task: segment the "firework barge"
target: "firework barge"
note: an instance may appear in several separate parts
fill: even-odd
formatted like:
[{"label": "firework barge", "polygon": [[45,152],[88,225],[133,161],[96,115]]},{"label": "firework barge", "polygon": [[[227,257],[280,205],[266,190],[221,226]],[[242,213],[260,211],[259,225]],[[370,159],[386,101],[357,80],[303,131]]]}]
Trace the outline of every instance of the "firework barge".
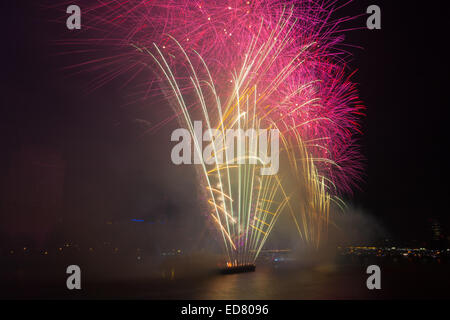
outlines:
[{"label": "firework barge", "polygon": [[254,264],[245,264],[247,265],[230,266],[220,269],[220,273],[223,274],[231,274],[249,272],[254,272],[256,268],[256,265]]}]

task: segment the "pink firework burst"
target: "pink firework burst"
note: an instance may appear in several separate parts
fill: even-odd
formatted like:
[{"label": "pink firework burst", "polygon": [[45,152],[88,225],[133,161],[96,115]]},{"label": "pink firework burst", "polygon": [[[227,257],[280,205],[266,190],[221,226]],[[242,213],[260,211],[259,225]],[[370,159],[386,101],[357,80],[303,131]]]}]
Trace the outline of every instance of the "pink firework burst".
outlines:
[{"label": "pink firework burst", "polygon": [[[336,185],[335,192],[351,192],[361,174],[361,159],[356,138],[360,132],[358,121],[363,114],[363,109],[346,63],[349,54],[343,50],[343,32],[340,25],[353,18],[334,18],[336,11],[341,7],[337,1],[323,0],[280,1],[276,0],[206,0],[202,1],[176,0],[99,0],[82,3],[83,16],[83,31],[78,39],[62,43],[99,49],[101,56],[73,66],[88,70],[102,68],[103,72],[95,81],[95,88],[119,76],[126,76],[130,82],[141,73],[148,72],[149,58],[144,49],[153,48],[155,44],[167,55],[173,57],[173,67],[186,62],[176,57],[179,52],[178,44],[173,41],[172,36],[187,51],[198,53],[205,61],[218,85],[219,96],[229,90],[231,72],[239,70],[251,49],[256,65],[255,72],[248,76],[248,86],[257,85],[264,94],[260,99],[261,111],[286,134],[299,134],[315,159],[318,170]],[[146,77],[151,79],[135,86],[141,98],[162,93],[155,77]],[[262,109],[269,104],[271,109]],[[199,68],[202,62],[196,60]]]}]

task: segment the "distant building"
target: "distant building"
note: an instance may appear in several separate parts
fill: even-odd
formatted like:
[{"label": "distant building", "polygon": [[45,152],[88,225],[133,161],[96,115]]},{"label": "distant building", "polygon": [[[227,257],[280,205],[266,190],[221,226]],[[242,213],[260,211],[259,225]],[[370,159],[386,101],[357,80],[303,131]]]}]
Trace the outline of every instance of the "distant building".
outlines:
[{"label": "distant building", "polygon": [[431,222],[431,235],[430,248],[439,249],[446,247],[446,238],[444,235],[444,231],[442,226],[438,220],[436,219],[432,219]]}]

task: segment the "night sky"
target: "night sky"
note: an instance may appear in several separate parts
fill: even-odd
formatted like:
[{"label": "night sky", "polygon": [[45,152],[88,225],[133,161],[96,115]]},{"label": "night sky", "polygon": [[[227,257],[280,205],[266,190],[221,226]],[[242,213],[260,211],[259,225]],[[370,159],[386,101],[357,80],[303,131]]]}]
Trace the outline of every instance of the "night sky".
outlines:
[{"label": "night sky", "polygon": [[[200,210],[195,202],[194,169],[187,167],[176,167],[170,163],[169,135],[176,125],[173,121],[152,135],[141,135],[147,122],[155,125],[162,113],[141,105],[125,106],[127,90],[121,87],[120,81],[114,81],[90,93],[86,85],[91,79],[89,74],[72,74],[63,68],[80,60],[78,55],[58,55],[63,49],[53,41],[69,37],[64,23],[56,23],[58,12],[40,5],[38,1],[2,1],[1,7],[3,36],[2,43],[2,84],[0,130],[0,163],[2,208],[0,215],[0,238],[9,241],[17,236],[24,237],[36,228],[45,230],[35,236],[47,238],[59,225],[71,225],[71,229],[58,232],[96,231],[96,225],[108,221],[128,221],[134,218],[149,219],[157,223],[167,219],[185,221],[183,217]],[[358,70],[354,80],[359,83],[360,98],[367,107],[367,116],[363,120],[362,150],[366,158],[364,182],[347,201],[376,219],[397,239],[428,239],[430,218],[437,218],[448,230],[449,224],[447,199],[448,181],[447,135],[448,127],[449,86],[448,21],[446,11],[435,6],[421,7],[405,1],[356,1],[340,11],[342,15],[360,15],[371,4],[380,5],[382,12],[382,30],[364,30],[346,32],[346,43],[363,47],[363,49],[348,47],[354,56],[350,67]],[[365,25],[366,15],[348,25]],[[201,215],[191,223],[201,224]],[[35,178],[27,180],[27,169]],[[39,189],[41,179],[43,188],[49,188],[48,192]],[[42,199],[52,202],[47,208]],[[12,218],[12,212],[21,212]]]}]

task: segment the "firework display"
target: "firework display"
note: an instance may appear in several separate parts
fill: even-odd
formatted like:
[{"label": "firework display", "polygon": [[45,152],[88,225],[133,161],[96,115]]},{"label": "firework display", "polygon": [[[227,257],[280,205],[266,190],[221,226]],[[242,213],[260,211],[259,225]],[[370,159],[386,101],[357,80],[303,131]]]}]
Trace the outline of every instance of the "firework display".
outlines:
[{"label": "firework display", "polygon": [[[253,264],[281,213],[289,214],[302,241],[317,249],[326,237],[332,206],[342,206],[340,196],[351,191],[360,179],[361,168],[356,136],[360,131],[358,122],[363,110],[346,64],[348,55],[344,49],[341,24],[350,18],[333,19],[333,14],[339,8],[334,1],[262,1],[182,1],[178,0],[152,1],[105,1],[91,1],[84,10],[85,32],[78,39],[64,42],[105,51],[104,56],[73,66],[85,70],[103,70],[102,75],[91,82],[97,87],[119,76],[125,76],[130,82],[145,75],[146,81],[135,86],[137,97],[164,97],[165,105],[171,108],[180,125],[188,130],[193,139],[194,157],[204,160],[198,163],[198,182],[210,209],[207,215],[223,240],[228,266]],[[244,145],[244,153],[235,156],[222,144],[229,128],[261,136],[261,130],[278,130],[280,142],[279,155],[289,164],[271,175],[260,174],[265,162],[251,145]],[[200,120],[210,135],[209,158],[199,145],[199,136],[195,129],[195,120]],[[155,127],[165,124],[169,120],[164,120]]]},{"label": "firework display", "polygon": [[[142,314],[163,315],[164,319],[245,317],[280,319],[306,313],[311,300],[346,300],[341,314],[349,316],[349,300],[414,300],[414,305],[397,304],[401,315],[418,312],[417,299],[438,300],[436,307],[424,304],[424,314],[434,315],[442,299],[450,299],[450,216],[442,203],[448,193],[446,167],[436,163],[447,141],[447,88],[450,60],[441,40],[448,34],[447,12],[429,3],[414,5],[400,1],[304,0],[39,0],[31,1],[3,1],[2,91],[0,219],[0,298],[8,302],[8,309],[36,313],[37,308],[11,308],[11,300],[77,300],[116,301],[109,309],[103,302],[98,308],[102,318],[120,313],[120,300],[140,300],[122,305],[126,316],[142,307]],[[48,305],[44,311],[64,318],[64,313]],[[71,308],[82,317],[92,313],[91,309]],[[311,313],[317,312],[317,303],[311,303]]]}]

